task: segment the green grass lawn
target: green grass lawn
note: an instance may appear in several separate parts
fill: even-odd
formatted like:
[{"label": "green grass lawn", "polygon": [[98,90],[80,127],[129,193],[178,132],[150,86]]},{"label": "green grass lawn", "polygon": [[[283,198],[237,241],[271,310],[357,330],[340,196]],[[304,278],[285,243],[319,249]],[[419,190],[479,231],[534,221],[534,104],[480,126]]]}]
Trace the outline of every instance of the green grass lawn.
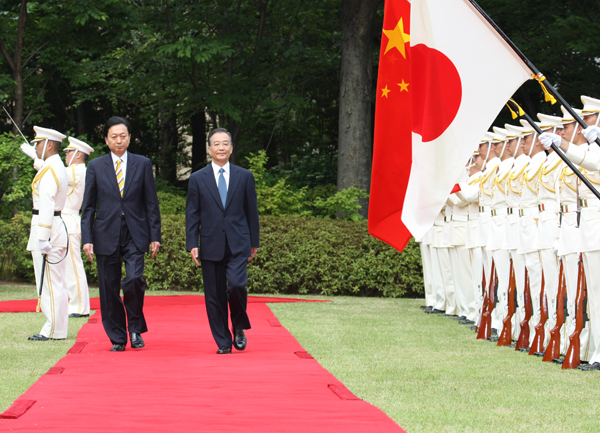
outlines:
[{"label": "green grass lawn", "polygon": [[[450,319],[421,313],[421,300],[335,297],[331,303],[269,304],[280,321],[317,360],[358,396],[380,408],[409,432],[600,432],[600,372],[562,371],[558,365],[542,363],[540,359],[484,341],[476,341],[474,333]],[[48,345],[26,341],[27,336],[38,332],[42,324],[40,316],[32,313],[0,314],[0,412],[4,410],[34,382],[62,357],[73,343],[75,335],[86,319],[69,320],[69,340]],[[35,296],[34,287],[4,286],[0,287],[0,300],[30,298]],[[149,295],[162,295],[166,292],[148,292]]]}]

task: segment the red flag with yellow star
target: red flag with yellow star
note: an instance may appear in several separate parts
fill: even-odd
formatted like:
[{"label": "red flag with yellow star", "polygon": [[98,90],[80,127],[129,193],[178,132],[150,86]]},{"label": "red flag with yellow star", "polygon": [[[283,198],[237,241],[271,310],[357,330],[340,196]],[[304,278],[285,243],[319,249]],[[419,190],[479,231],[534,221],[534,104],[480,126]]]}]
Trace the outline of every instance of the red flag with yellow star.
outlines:
[{"label": "red flag with yellow star", "polygon": [[406,0],[386,0],[385,6],[376,99],[374,146],[369,214],[369,230],[370,234],[399,250],[403,249],[412,235],[401,221],[401,211],[404,200],[410,174],[412,157],[411,144],[412,131],[410,73],[410,3]]}]

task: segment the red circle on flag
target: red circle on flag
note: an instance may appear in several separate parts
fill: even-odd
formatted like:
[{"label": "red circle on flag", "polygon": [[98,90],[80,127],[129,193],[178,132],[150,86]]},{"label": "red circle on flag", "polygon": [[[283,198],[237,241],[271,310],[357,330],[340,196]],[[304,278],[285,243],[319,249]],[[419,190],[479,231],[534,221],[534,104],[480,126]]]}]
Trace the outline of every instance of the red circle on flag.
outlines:
[{"label": "red circle on flag", "polygon": [[430,142],[442,135],[454,120],[460,106],[462,98],[462,88],[460,76],[455,66],[449,58],[441,52],[422,44],[411,47],[412,113],[412,131],[422,136],[422,142]]}]

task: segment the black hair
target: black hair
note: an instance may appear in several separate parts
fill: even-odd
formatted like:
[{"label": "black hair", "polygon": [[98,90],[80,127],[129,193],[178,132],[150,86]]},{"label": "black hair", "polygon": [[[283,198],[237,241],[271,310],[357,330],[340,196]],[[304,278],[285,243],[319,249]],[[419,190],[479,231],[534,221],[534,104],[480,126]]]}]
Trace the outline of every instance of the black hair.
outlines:
[{"label": "black hair", "polygon": [[126,119],[116,116],[114,116],[107,120],[107,121],[104,127],[104,136],[107,137],[109,129],[113,126],[121,124],[125,125],[129,134],[131,134],[131,127],[129,123]]},{"label": "black hair", "polygon": [[89,154],[87,154],[83,152],[82,152],[84,156],[84,162],[87,162],[89,158]]},{"label": "black hair", "polygon": [[231,144],[232,144],[232,138],[230,132],[228,131],[224,128],[216,128],[212,130],[211,130],[208,136],[208,146],[212,145],[211,144],[211,139],[214,134],[219,133],[225,133],[229,136]]}]

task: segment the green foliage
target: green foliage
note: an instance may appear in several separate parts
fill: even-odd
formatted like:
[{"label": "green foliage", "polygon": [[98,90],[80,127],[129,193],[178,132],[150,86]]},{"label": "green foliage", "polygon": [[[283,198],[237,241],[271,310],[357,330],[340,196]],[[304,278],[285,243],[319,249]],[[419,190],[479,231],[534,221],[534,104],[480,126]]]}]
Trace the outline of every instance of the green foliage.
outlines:
[{"label": "green foliage", "polygon": [[27,214],[18,214],[9,220],[0,220],[0,279],[4,280],[23,279],[29,282],[35,282],[31,252],[26,250],[29,237],[31,218],[31,212]]},{"label": "green foliage", "polygon": [[358,200],[367,198],[370,196],[364,190],[351,186],[350,188],[336,192],[333,196],[331,196],[326,199],[317,198],[314,204],[317,210],[324,214],[326,218],[334,218],[338,213],[340,218],[355,221],[359,221],[364,219],[358,211],[362,208]]},{"label": "green foliage", "polygon": [[[417,245],[412,241],[401,254],[368,234],[366,222],[357,222],[286,216],[281,217],[265,216],[261,218],[261,247],[256,257],[248,267],[249,282],[248,289],[255,293],[283,293],[396,297],[422,295],[423,291],[420,251]],[[150,290],[171,290],[194,291],[203,290],[201,269],[196,267],[186,249],[185,240],[185,215],[162,215],[162,245],[159,253],[154,260],[147,254],[145,276]],[[33,266],[30,252],[26,251],[31,216],[18,214],[10,221],[0,221],[0,279],[19,279],[34,283]],[[89,284],[97,283],[96,262],[92,263],[84,257],[84,263]]]},{"label": "green foliage", "polygon": [[16,138],[10,134],[0,134],[0,173],[2,173],[0,180],[0,218],[5,219],[10,218],[14,212],[22,212],[31,210],[32,206],[31,189],[31,184],[36,172],[33,166],[33,161],[22,152],[19,147],[23,140]]}]

